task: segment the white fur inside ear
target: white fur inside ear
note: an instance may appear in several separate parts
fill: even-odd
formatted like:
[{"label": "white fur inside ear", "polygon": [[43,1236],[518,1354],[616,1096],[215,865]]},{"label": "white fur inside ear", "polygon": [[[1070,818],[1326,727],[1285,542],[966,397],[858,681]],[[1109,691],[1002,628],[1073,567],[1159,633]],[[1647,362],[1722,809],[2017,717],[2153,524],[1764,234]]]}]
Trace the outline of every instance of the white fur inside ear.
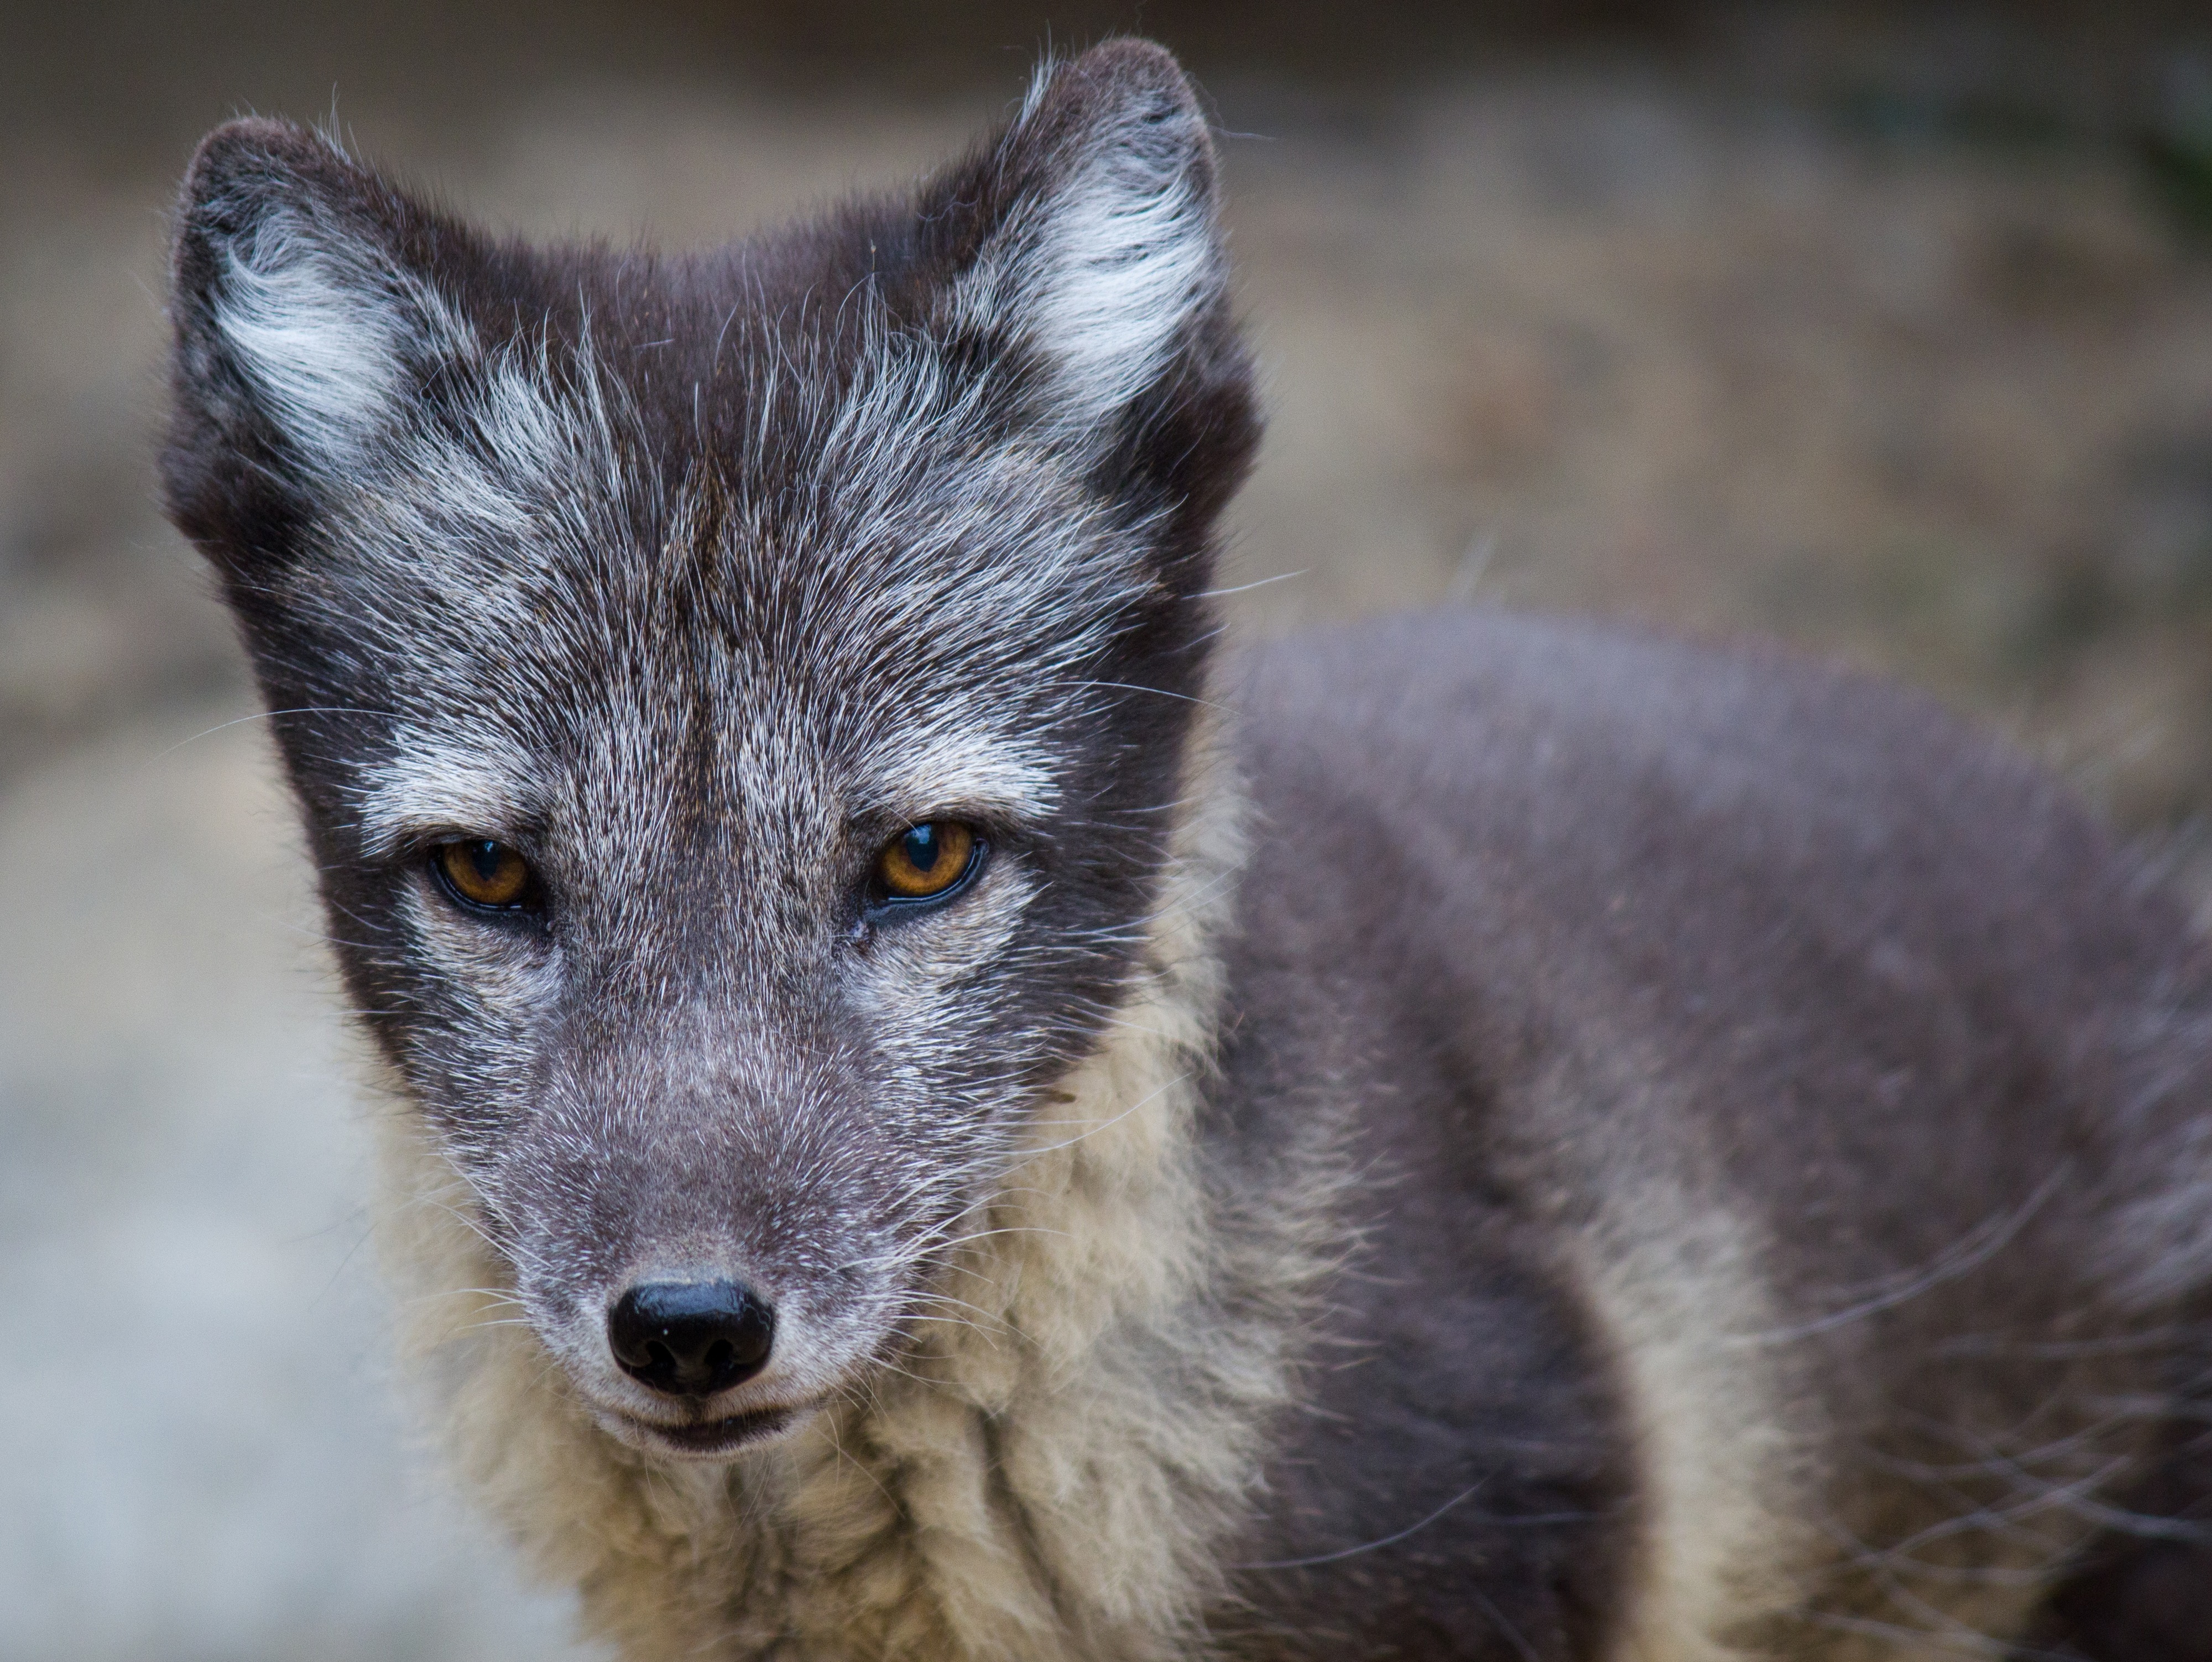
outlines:
[{"label": "white fur inside ear", "polygon": [[356,463],[368,443],[392,422],[404,369],[428,353],[459,349],[466,329],[427,283],[394,268],[381,252],[295,213],[276,210],[231,243],[215,307],[216,326],[273,422],[317,471],[337,473]]},{"label": "white fur inside ear", "polygon": [[1151,170],[1129,165],[1136,158],[1113,156],[1079,183],[1074,196],[1059,207],[1047,245],[1052,268],[1038,299],[1035,328],[1038,337],[1064,366],[1072,392],[1101,417],[1120,408],[1153,379],[1177,333],[1216,282],[1218,260],[1206,205],[1181,170],[1164,179]]},{"label": "white fur inside ear", "polygon": [[[1187,320],[1219,288],[1224,279],[1210,197],[1199,164],[1205,146],[1198,117],[1178,111],[1161,122],[1127,118],[1091,140],[1092,148],[1061,185],[1016,220],[968,276],[960,299],[971,317],[1005,321],[1011,313],[1061,371],[1058,392],[1063,426],[1094,428],[1109,419],[1157,378]],[[1039,101],[1034,92],[1024,121]]]}]

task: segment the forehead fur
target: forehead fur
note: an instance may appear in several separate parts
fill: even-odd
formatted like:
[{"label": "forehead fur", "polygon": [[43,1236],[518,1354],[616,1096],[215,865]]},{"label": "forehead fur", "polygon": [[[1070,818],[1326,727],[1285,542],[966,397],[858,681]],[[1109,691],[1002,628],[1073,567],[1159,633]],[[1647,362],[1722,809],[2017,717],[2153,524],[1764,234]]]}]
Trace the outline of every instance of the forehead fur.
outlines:
[{"label": "forehead fur", "polygon": [[[319,637],[318,662],[348,664],[347,683],[389,709],[404,749],[443,743],[526,779],[550,757],[620,772],[626,748],[665,780],[682,758],[709,780],[764,782],[774,766],[838,756],[872,797],[929,810],[927,771],[980,805],[1045,806],[1053,753],[1115,688],[1090,670],[1161,602],[1146,555],[1158,514],[1099,498],[1049,452],[1005,440],[972,391],[956,388],[921,349],[888,335],[865,370],[840,382],[799,382],[750,404],[760,429],[780,422],[775,397],[817,406],[782,432],[749,434],[750,446],[790,444],[805,465],[733,476],[704,459],[673,483],[626,463],[637,413],[605,391],[587,347],[561,376],[513,358],[485,364],[450,405],[467,419],[387,446],[374,471],[315,525],[316,557],[278,579],[293,627]],[[459,755],[441,755],[441,779],[465,770]]]}]

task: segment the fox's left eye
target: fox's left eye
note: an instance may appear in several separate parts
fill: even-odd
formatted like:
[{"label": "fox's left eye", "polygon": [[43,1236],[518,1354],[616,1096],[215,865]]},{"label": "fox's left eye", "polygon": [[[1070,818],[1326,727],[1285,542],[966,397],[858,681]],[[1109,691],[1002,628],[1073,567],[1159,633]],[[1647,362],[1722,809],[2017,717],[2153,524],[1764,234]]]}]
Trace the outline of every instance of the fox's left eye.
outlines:
[{"label": "fox's left eye", "polygon": [[526,910],[534,899],[537,887],[533,871],[526,860],[512,847],[489,839],[471,839],[442,844],[433,851],[432,865],[442,885],[456,898],[471,908],[498,911]]},{"label": "fox's left eye", "polygon": [[914,826],[888,843],[878,856],[874,875],[885,899],[893,901],[936,899],[950,894],[976,867],[983,845],[971,828],[955,821],[934,821]]}]

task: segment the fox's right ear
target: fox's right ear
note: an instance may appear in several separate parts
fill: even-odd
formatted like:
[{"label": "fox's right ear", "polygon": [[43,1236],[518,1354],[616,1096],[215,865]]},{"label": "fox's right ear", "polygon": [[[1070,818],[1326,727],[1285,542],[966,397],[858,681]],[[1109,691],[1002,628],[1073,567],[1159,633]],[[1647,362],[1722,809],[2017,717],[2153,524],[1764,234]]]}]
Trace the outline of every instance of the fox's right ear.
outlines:
[{"label": "fox's right ear", "polygon": [[279,551],[264,546],[345,482],[356,480],[410,411],[410,388],[477,349],[465,318],[441,297],[419,261],[426,216],[317,134],[287,123],[259,118],[231,122],[202,143],[184,185],[173,254],[170,309],[174,332],[172,426],[164,470],[169,512],[181,529],[225,562]]}]

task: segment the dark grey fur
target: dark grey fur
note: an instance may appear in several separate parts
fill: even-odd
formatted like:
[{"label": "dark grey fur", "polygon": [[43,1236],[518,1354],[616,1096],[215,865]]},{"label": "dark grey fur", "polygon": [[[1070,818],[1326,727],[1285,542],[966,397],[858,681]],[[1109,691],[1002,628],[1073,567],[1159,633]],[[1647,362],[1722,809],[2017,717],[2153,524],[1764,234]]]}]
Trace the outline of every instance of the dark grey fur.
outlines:
[{"label": "dark grey fur", "polygon": [[[1602,1655],[1627,1495],[1603,1353],[1556,1254],[1628,1164],[1686,1170],[1701,1202],[1751,1207],[1772,1229],[1765,1271],[1786,1299],[1784,1331],[1740,1337],[1789,1350],[1824,1430],[1817,1527],[1836,1550],[1808,1599],[1821,1619],[1768,1637],[1779,1654],[1813,1655],[1869,1622],[1905,1629],[1901,1651],[1959,1653],[1965,1637],[1930,1620],[1961,1582],[2057,1574],[2083,1524],[2138,1525],[2148,1555],[2069,1589],[2061,1610],[2119,1605],[2137,1629],[2122,1648],[2090,1633],[2080,1654],[2140,1659],[2206,1654],[2212,1585],[2198,1531],[2131,1517],[2130,1485],[2198,1435],[2205,1404],[2203,1110],[2212,979],[2179,913],[2048,780],[1912,697],[1782,658],[1723,654],[1528,619],[1437,617],[1316,637],[1260,655],[1239,687],[1267,838],[1248,872],[1222,1137],[1266,1143],[1280,1119],[1357,1095],[1359,1153],[1386,1177],[1358,1208],[1370,1244],[1360,1293],[1341,1298],[1330,1336],[1349,1365],[1314,1374],[1310,1429],[1279,1456],[1278,1504],[1254,1556],[1279,1562],[1385,1538],[1478,1484],[1476,1495],[1402,1542],[1319,1568],[1248,1576],[1255,1604],[1291,1610],[1304,1638],[1262,1654],[1512,1655],[1491,1629],[1506,1622],[1540,1655]],[[2165,1197],[2185,1210],[2180,1237],[2136,1234],[2130,1216]],[[2212,1520],[2198,1477],[2148,1500],[2159,1513]],[[2116,1591],[2154,1560],[2164,1588]],[[1472,1565],[1494,1610],[1467,1604]]]},{"label": "dark grey fur", "polygon": [[[1293,1403],[1262,1426],[1265,1483],[1215,1544],[1206,1629],[1240,1657],[1688,1658],[1647,1637],[1656,1531],[1694,1526],[1665,1503],[1635,1347],[1590,1267],[1626,1234],[1674,1229],[1692,1275],[1710,1215],[1757,1246],[1754,1304],[1705,1309],[1701,1349],[1774,1381],[1776,1483],[1803,1505],[1781,1591],[1746,1589],[1727,1642],[1754,1654],[1905,1653],[2029,1631],[2047,1653],[2179,1660],[2209,1653],[2201,1417],[2212,1248],[2212,967],[2176,907],[2044,779],[1911,697],[1792,662],[1513,619],[1458,616],[1369,627],[1246,653],[1208,680],[1212,526],[1257,438],[1249,373],[1225,303],[1210,147],[1188,89],[1164,53],[1124,41],[1060,69],[1011,127],[920,191],[699,258],[495,242],[404,197],[310,133],[264,120],[222,129],[194,161],[178,228],[170,511],[219,570],[274,713],[354,1004],[461,1174],[544,1344],[611,1413],[662,1413],[605,1359],[605,1302],[640,1274],[727,1271],[772,1289],[806,1391],[866,1390],[942,1304],[942,1258],[1067,1071],[1109,1038],[1182,816],[1195,701],[1226,704],[1257,813],[1231,919],[1200,1155],[1216,1230],[1261,1217],[1313,1173],[1285,1153],[1328,1144],[1353,1181],[1322,1222],[1341,1265],[1308,1314],[1222,1293],[1221,1320],[1299,1322]],[[992,847],[974,892],[922,920],[871,912],[862,896],[873,852],[908,823],[948,816],[980,826]],[[461,834],[507,840],[539,871],[545,909],[494,921],[457,917],[426,874],[429,850]],[[1069,276],[1068,227],[1104,192],[1131,241]]]}]

